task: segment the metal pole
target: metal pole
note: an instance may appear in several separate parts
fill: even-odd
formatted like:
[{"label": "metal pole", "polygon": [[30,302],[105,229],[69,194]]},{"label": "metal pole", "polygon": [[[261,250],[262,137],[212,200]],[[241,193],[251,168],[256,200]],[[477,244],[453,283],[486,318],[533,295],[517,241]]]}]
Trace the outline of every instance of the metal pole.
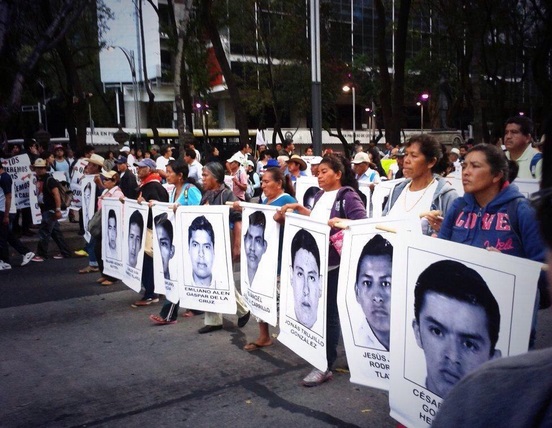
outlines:
[{"label": "metal pole", "polygon": [[312,117],[313,139],[313,147],[315,155],[322,155],[322,129],[321,86],[320,57],[320,38],[319,15],[319,0],[310,0],[310,24],[311,58],[312,103]]},{"label": "metal pole", "polygon": [[120,114],[119,97],[119,89],[117,89],[116,92],[116,116],[117,124],[121,124],[122,123]]},{"label": "metal pole", "polygon": [[352,108],[353,116],[352,120],[353,132],[353,145],[356,140],[356,102],[355,87],[353,84],[352,89],[352,104],[353,102]]},{"label": "metal pole", "polygon": [[422,101],[420,105],[421,107],[421,134],[425,133],[424,132],[424,108],[423,103]]},{"label": "metal pole", "polygon": [[94,126],[92,118],[92,114],[90,98],[88,98],[89,116],[90,133],[91,143],[93,146],[93,138]]}]

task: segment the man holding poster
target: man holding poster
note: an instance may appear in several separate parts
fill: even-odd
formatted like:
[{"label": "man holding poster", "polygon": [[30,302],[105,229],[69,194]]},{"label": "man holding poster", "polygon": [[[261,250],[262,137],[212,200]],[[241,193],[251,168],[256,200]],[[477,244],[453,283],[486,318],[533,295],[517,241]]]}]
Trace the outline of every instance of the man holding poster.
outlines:
[{"label": "man holding poster", "polygon": [[459,262],[450,260],[442,260],[428,266],[419,276],[416,284],[414,306],[415,318],[412,324],[417,344],[424,351],[427,369],[426,388],[443,399],[459,380],[485,362],[501,356],[501,352],[495,348],[499,335],[500,323],[500,312],[498,303],[484,280],[479,273]]}]

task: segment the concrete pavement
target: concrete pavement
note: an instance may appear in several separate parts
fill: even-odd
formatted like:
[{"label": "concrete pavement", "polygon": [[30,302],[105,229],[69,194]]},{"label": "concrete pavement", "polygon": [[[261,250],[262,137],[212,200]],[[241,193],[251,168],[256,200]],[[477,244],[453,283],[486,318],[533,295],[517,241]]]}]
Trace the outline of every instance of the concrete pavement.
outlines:
[{"label": "concrete pavement", "polygon": [[[205,335],[196,334],[203,323],[203,317],[180,318],[177,325],[153,326],[147,316],[159,312],[160,304],[134,309],[129,306],[139,295],[123,286],[101,287],[94,284],[95,275],[77,275],[77,268],[86,265],[86,259],[52,260],[0,273],[0,282],[3,290],[0,307],[0,374],[0,425],[4,427],[81,427],[85,426],[130,427],[142,425],[197,427],[234,426],[347,427],[365,426],[390,427],[397,425],[389,416],[388,393],[349,383],[349,373],[336,371],[332,381],[315,388],[304,388],[299,383],[311,368],[308,364],[276,340],[272,347],[250,353],[243,351],[242,346],[256,338],[258,330],[253,318],[243,329],[236,328],[236,316],[225,316],[224,330]],[[537,347],[552,346],[552,316],[550,310],[540,311]],[[76,224],[65,223],[63,227],[74,249],[80,246],[82,238],[76,236]],[[344,350],[340,346],[337,368],[346,369]]]}]

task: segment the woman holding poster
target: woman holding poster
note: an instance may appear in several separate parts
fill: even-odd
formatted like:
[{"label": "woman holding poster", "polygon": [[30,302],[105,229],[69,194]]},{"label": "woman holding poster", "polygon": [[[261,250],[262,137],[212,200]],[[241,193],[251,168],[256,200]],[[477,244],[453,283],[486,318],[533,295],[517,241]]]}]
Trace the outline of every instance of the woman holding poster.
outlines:
[{"label": "woman holding poster", "polygon": [[[445,170],[448,161],[440,144],[431,136],[423,134],[411,138],[405,145],[405,154],[403,172],[407,179],[399,184],[393,189],[383,212],[384,216],[388,215],[397,217],[416,216],[431,211],[438,211],[438,216],[443,216],[453,202],[458,196],[457,192],[438,174]],[[424,233],[429,235],[432,231],[427,219],[422,219],[422,229]],[[438,231],[438,223],[433,223],[434,230]]]},{"label": "woman holding poster", "polygon": [[[508,181],[508,161],[502,150],[493,145],[479,144],[471,149],[466,156],[462,166],[462,180],[465,192],[464,196],[453,203],[444,220],[434,216],[428,216],[431,225],[440,230],[438,237],[456,242],[529,259],[543,263],[545,256],[545,246],[539,231],[535,211],[529,202],[519,191],[515,185],[510,185]],[[536,317],[539,304],[539,293],[537,293],[530,344],[532,348],[536,331]],[[539,281],[539,289],[545,289],[546,279],[543,272]],[[543,293],[543,297],[547,298],[548,294]]]},{"label": "woman holding poster", "polygon": [[[124,194],[118,186],[119,180],[119,175],[116,171],[100,172],[100,178],[105,188],[102,194],[98,199],[97,204],[97,209],[98,211],[102,209],[102,203],[104,198],[124,198]],[[95,281],[103,286],[113,285],[118,279],[104,273],[104,265],[102,255],[102,246],[103,236],[101,236],[95,240],[94,249],[99,269],[102,274],[100,278]],[[113,256],[119,261],[121,257],[117,255],[116,243],[117,227],[117,219],[114,210],[110,216],[109,216],[107,224],[107,230],[108,248]]]},{"label": "woman holding poster", "polygon": [[294,210],[300,214],[306,215],[324,221],[328,221],[328,225],[332,228],[330,234],[330,247],[328,260],[327,297],[327,341],[326,352],[328,367],[326,371],[321,371],[315,368],[304,378],[302,384],[308,387],[317,386],[332,378],[331,369],[337,358],[337,346],[340,334],[340,324],[337,306],[337,287],[339,274],[340,254],[332,242],[338,241],[339,234],[342,230],[334,227],[341,219],[361,219],[367,216],[365,207],[356,191],[358,184],[348,161],[340,156],[332,155],[327,155],[322,160],[319,166],[318,184],[321,189],[315,197],[314,206],[311,210],[297,203],[287,204],[274,216],[277,221],[283,221],[287,210]]},{"label": "woman holding poster", "polygon": [[[293,186],[285,177],[280,169],[276,167],[271,167],[266,169],[262,177],[261,184],[262,190],[265,198],[260,200],[262,204],[276,206],[282,206],[289,203],[293,203],[297,202],[295,198],[291,196],[294,192]],[[269,324],[263,321],[259,320],[259,337],[254,341],[244,346],[244,350],[248,351],[252,351],[272,345],[272,340],[269,331]],[[282,248],[281,244],[283,237],[283,226],[280,230],[280,240],[278,254],[278,276],[280,273],[280,264],[282,256]]]},{"label": "woman holding poster", "polygon": [[[180,160],[172,161],[169,162],[166,168],[166,179],[168,184],[175,185],[172,191],[169,195],[169,203],[174,203],[174,211],[179,206],[199,205],[201,200],[201,192],[193,183],[188,181],[188,175],[189,169],[187,164]],[[150,315],[150,319],[156,324],[160,325],[173,324],[177,322],[179,305],[178,303],[173,303],[167,300],[161,310],[160,315]],[[163,228],[156,224],[159,235],[164,232]],[[172,246],[172,232],[170,238],[170,243]],[[162,250],[162,258],[164,253]]]}]

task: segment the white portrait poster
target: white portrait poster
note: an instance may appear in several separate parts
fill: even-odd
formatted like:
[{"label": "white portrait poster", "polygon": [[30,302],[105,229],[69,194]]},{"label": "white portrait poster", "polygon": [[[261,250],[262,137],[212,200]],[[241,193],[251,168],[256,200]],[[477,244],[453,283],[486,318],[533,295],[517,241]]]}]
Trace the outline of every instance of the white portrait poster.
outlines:
[{"label": "white portrait poster", "polygon": [[513,183],[513,184],[517,186],[520,192],[526,197],[528,197],[535,192],[539,191],[539,180],[535,179],[526,179],[516,178]]},{"label": "white portrait poster", "polygon": [[442,401],[458,381],[490,359],[520,354],[527,351],[538,278],[542,264],[520,258],[452,242],[408,233],[397,237],[401,245],[395,248],[393,271],[391,332],[391,353],[390,416],[408,427],[428,427],[432,422]]},{"label": "white portrait poster", "polygon": [[343,339],[352,382],[385,390],[389,390],[390,356],[390,333],[392,274],[394,248],[400,244],[397,240],[397,234],[388,230],[397,231],[419,229],[419,222],[415,219],[393,219],[382,218],[348,221],[348,227],[345,231],[340,266],[348,268],[340,269],[337,298]]},{"label": "white portrait poster", "polygon": [[140,204],[133,200],[126,199],[124,207],[123,238],[123,263],[124,271],[123,282],[130,288],[137,292],[140,292],[144,252],[146,238],[149,209],[147,203]]},{"label": "white portrait poster", "polygon": [[[65,173],[61,171],[54,171],[52,174],[53,178],[57,180],[59,182],[65,182],[67,181]],[[66,221],[68,218],[69,209],[68,208],[62,211],[62,218],[57,221]]]},{"label": "white portrait poster", "polygon": [[172,303],[178,303],[180,296],[179,278],[181,278],[179,266],[182,260],[181,245],[175,245],[176,231],[176,217],[173,207],[174,203],[155,203],[152,208],[153,222],[153,247],[154,275],[155,293],[162,294]]},{"label": "white portrait poster", "polygon": [[82,193],[81,180],[84,175],[84,170],[89,161],[82,158],[77,160],[72,169],[70,187],[73,192],[73,200],[72,198],[70,209],[79,210],[82,206]]},{"label": "white portrait poster", "polygon": [[372,189],[372,183],[362,182],[358,183],[359,187],[359,191],[365,195],[366,197],[366,207],[367,215],[369,218],[373,216],[371,215],[372,211],[371,201]]},{"label": "white portrait poster", "polygon": [[398,178],[400,179],[389,180],[383,181],[376,185],[372,194],[371,202],[372,204],[372,217],[376,218],[382,216],[383,208],[387,200],[395,186],[404,181],[404,178]]},{"label": "white portrait poster", "polygon": [[4,168],[4,171],[10,175],[14,184],[14,189],[12,196],[15,200],[16,208],[18,209],[30,207],[29,193],[30,185],[30,179],[32,175],[30,168],[30,160],[28,154],[22,154],[8,158],[1,159],[1,162]]},{"label": "white portrait poster", "polygon": [[123,254],[124,240],[123,242],[124,228],[123,218],[124,204],[117,198],[104,198],[102,202],[102,258],[104,265],[104,274],[120,279],[124,278]]},{"label": "white portrait poster", "polygon": [[42,220],[42,216],[41,211],[39,204],[39,197],[37,185],[38,177],[34,173],[30,175],[29,185],[30,183],[29,191],[29,195],[30,205],[32,220],[33,224],[36,225],[40,224]]},{"label": "white portrait poster", "polygon": [[247,303],[253,315],[274,326],[277,324],[277,284],[280,225],[272,218],[279,207],[256,204],[240,203],[243,209],[242,214],[241,271],[241,289],[243,297]]},{"label": "white portrait poster", "polygon": [[80,182],[81,188],[82,202],[82,206],[83,224],[85,232],[84,237],[87,242],[90,242],[91,236],[88,230],[88,223],[91,219],[95,213],[96,191],[96,184],[94,180],[95,175],[83,175]]},{"label": "white portrait poster", "polygon": [[312,209],[314,202],[314,196],[321,190],[318,185],[318,178],[311,176],[299,176],[295,184],[296,195],[295,195],[298,202],[309,209]]},{"label": "white portrait poster", "polygon": [[182,307],[218,313],[235,314],[237,309],[236,302],[231,252],[229,213],[229,206],[202,205],[204,206],[180,206],[177,210],[177,243],[183,250],[182,264],[184,284],[180,298]]},{"label": "white portrait poster", "polygon": [[326,345],[327,270],[328,251],[330,227],[325,223],[320,223],[306,216],[287,213],[283,244],[281,276],[280,333],[278,340],[284,344],[301,357],[320,370],[327,370]]}]

